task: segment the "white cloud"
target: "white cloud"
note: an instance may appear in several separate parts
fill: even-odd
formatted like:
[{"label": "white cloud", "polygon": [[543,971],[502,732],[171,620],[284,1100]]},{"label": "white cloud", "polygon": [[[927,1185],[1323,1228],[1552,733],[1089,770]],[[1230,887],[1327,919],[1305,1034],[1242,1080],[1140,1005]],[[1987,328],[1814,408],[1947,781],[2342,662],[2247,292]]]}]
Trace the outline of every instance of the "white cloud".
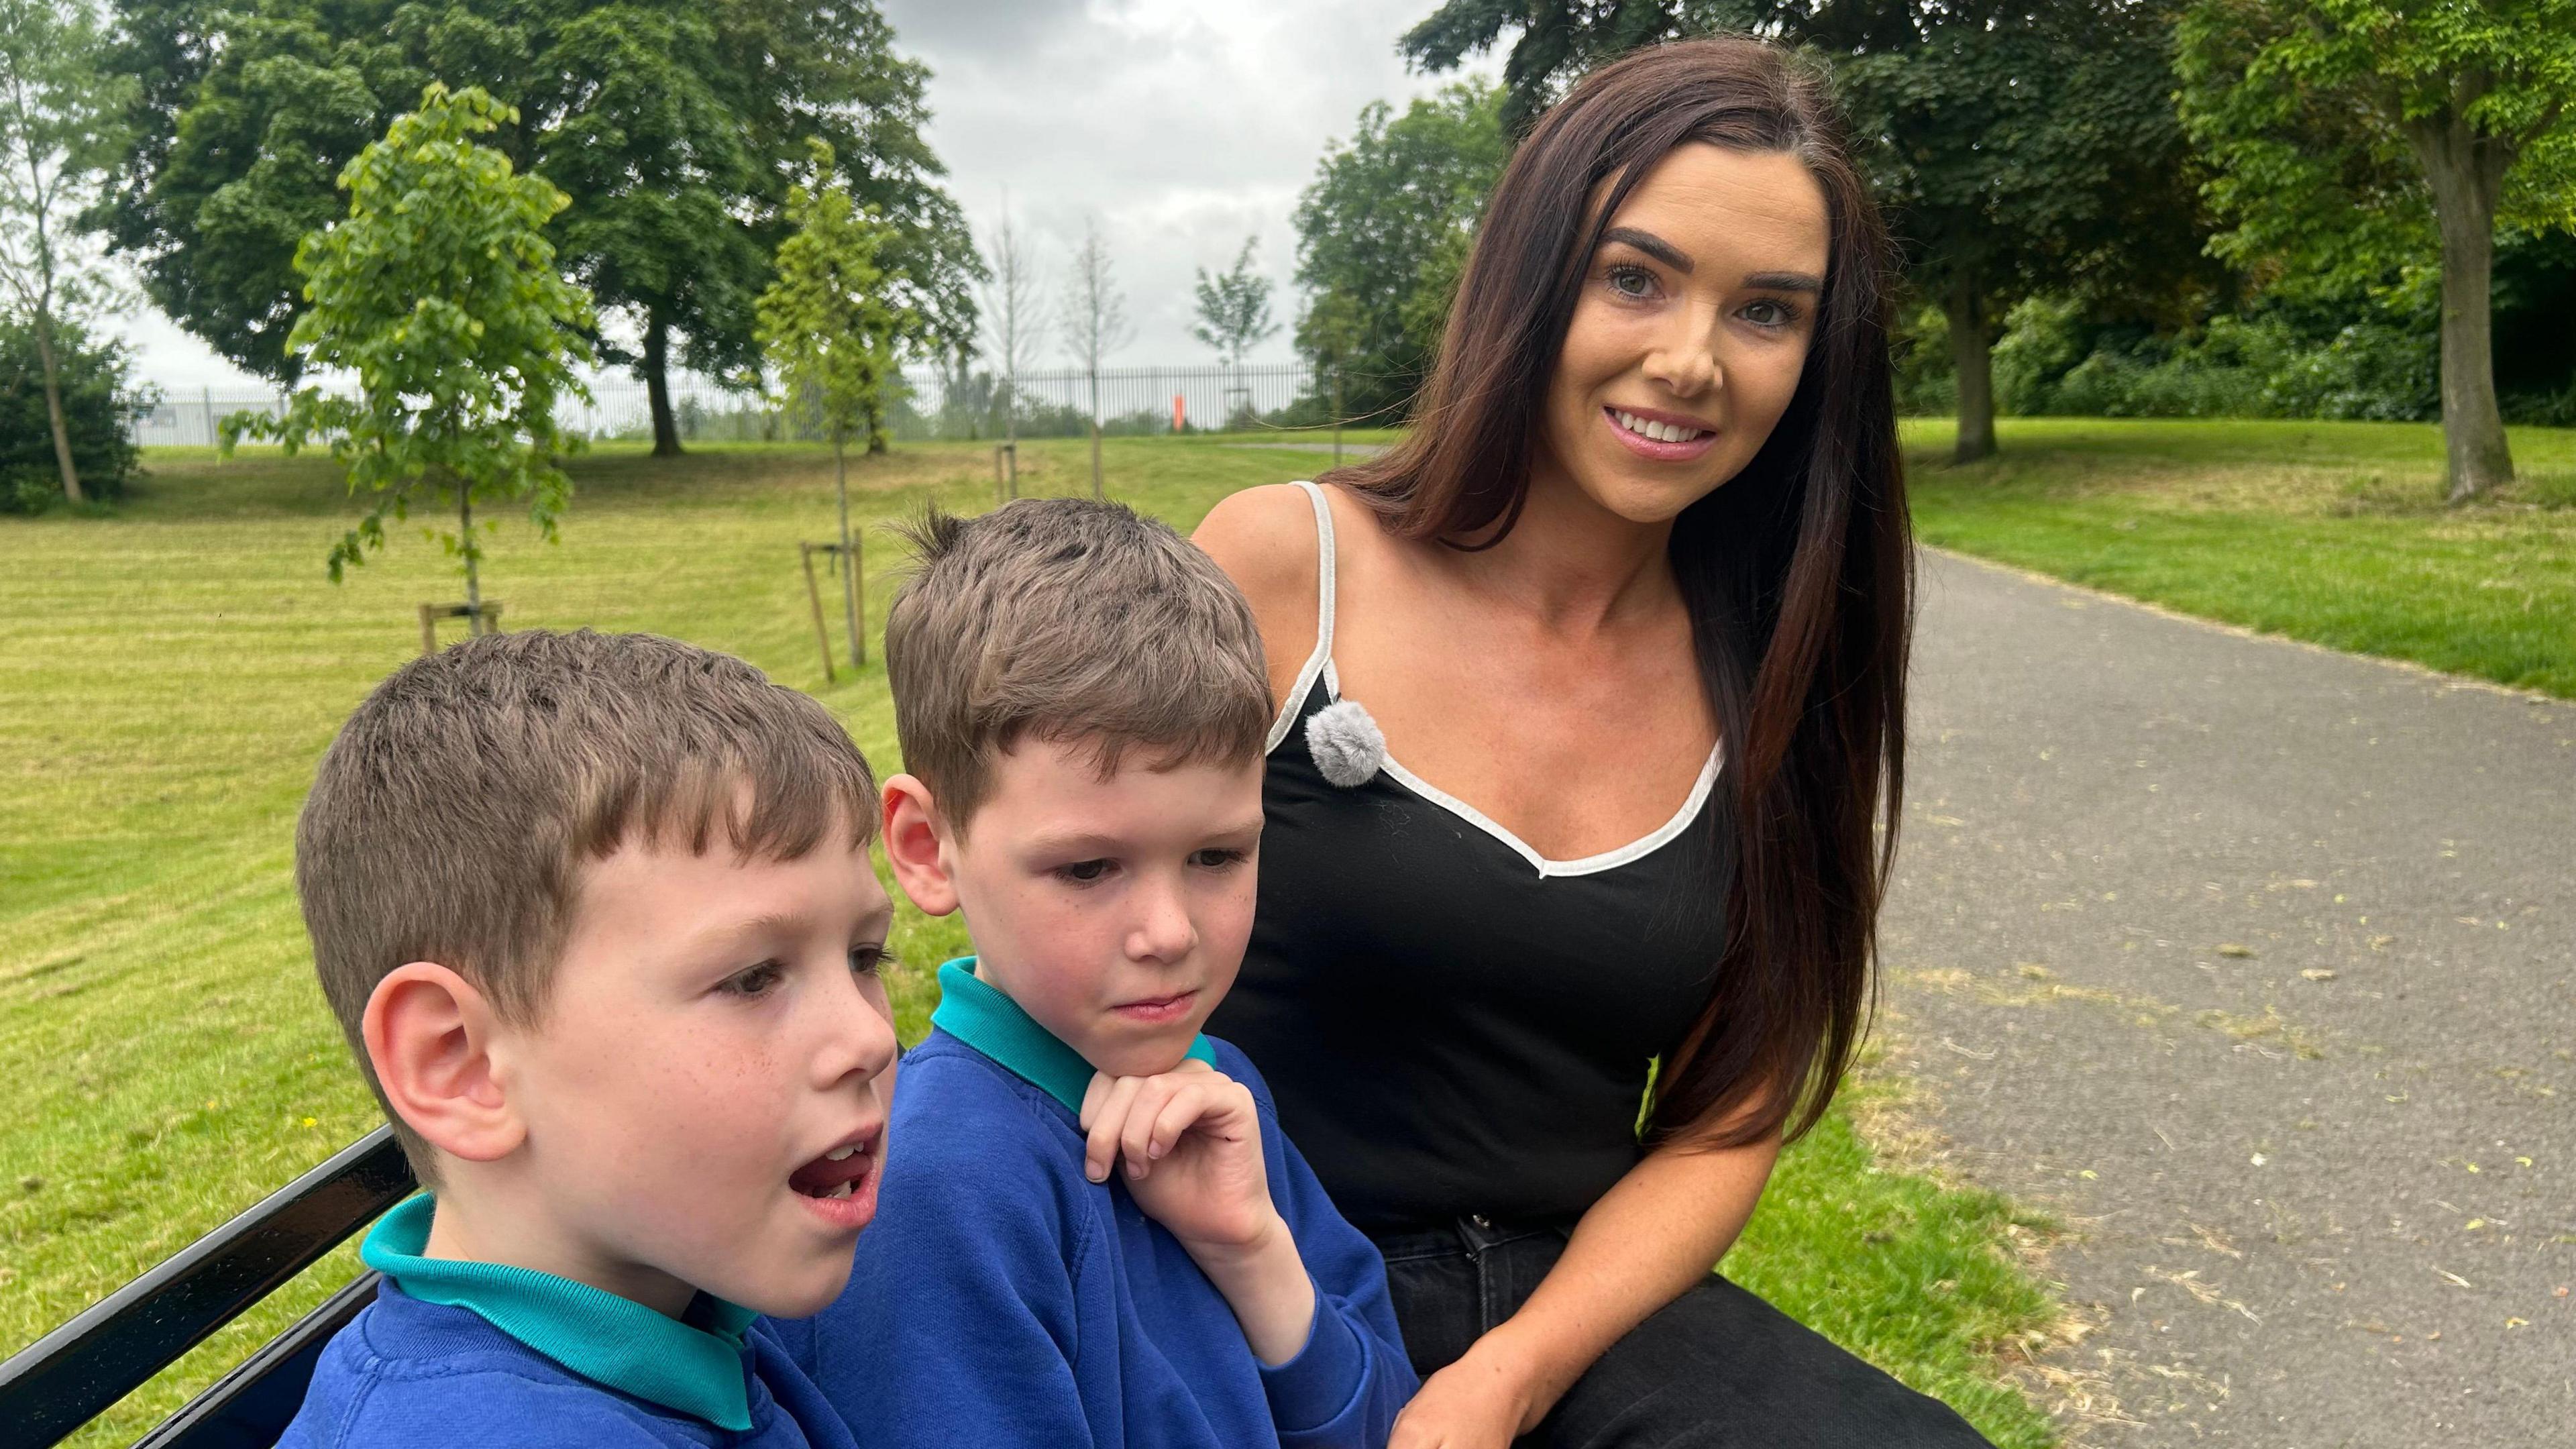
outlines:
[{"label": "white cloud", "polygon": [[1117,360],[1131,364],[1203,362],[1208,350],[1189,336],[1195,269],[1229,266],[1246,236],[1258,235],[1257,265],[1277,283],[1273,310],[1284,326],[1255,356],[1283,361],[1295,309],[1292,212],[1329,138],[1347,136],[1363,104],[1382,97],[1400,104],[1453,78],[1408,75],[1394,49],[1398,36],[1432,9],[1432,0],[1232,0],[1096,0],[1085,6],[1007,0],[887,0],[886,10],[908,49],[933,67],[931,140],[950,168],[952,188],[980,231],[999,215],[1004,199],[1058,264],[1090,215],[1100,219],[1138,334]]}]

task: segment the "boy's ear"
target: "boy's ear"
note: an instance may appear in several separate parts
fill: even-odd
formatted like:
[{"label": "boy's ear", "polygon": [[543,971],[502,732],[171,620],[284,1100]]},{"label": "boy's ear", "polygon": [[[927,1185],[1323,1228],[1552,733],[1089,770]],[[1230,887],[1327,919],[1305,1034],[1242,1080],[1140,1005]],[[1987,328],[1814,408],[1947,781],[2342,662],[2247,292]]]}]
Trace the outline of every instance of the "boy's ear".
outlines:
[{"label": "boy's ear", "polygon": [[466,1161],[489,1162],[508,1155],[524,1141],[527,1128],[509,1101],[492,1054],[498,1019],[485,995],[453,969],[432,962],[411,962],[386,975],[374,987],[362,1017],[362,1036],[374,1073],[395,1115],[437,1150]]},{"label": "boy's ear", "polygon": [[884,783],[881,798],[884,851],[901,888],[914,905],[931,916],[945,916],[959,908],[958,894],[947,863],[941,826],[930,791],[924,782],[908,774],[898,774]]}]

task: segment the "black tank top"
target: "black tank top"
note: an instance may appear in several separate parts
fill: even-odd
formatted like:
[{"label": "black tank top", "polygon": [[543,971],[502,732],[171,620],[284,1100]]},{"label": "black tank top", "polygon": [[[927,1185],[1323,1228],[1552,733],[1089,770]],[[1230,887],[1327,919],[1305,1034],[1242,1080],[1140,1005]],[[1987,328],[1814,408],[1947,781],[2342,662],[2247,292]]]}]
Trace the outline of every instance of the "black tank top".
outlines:
[{"label": "black tank top", "polygon": [[1283,1126],[1350,1221],[1376,1234],[1475,1216],[1511,1221],[1579,1215],[1635,1163],[1640,1153],[1636,1132],[1651,1059],[1671,1049],[1708,1000],[1724,939],[1724,904],[1733,855],[1716,751],[1676,815],[1643,840],[1584,860],[1549,861],[1486,817],[1386,759],[1355,787],[1328,782],[1309,745],[1308,722],[1340,699],[1332,652],[1335,595],[1332,518],[1320,488],[1303,483],[1316,508],[1320,552],[1319,641],[1270,735],[1256,920],[1240,977],[1208,1029],[1245,1049],[1271,1085]]}]

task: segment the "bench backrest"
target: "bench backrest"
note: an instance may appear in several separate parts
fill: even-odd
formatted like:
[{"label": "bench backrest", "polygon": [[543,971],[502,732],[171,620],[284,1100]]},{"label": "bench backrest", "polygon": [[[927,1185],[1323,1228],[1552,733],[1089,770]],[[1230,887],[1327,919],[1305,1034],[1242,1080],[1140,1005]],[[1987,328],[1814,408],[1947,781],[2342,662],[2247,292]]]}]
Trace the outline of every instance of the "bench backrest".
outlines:
[{"label": "bench backrest", "polygon": [[[88,1422],[414,1191],[416,1183],[389,1129],[381,1127],[0,1364],[0,1443],[15,1449],[46,1449]],[[375,1297],[376,1274],[365,1273],[138,1441],[138,1449],[263,1449],[274,1442],[299,1405],[324,1341]]]}]

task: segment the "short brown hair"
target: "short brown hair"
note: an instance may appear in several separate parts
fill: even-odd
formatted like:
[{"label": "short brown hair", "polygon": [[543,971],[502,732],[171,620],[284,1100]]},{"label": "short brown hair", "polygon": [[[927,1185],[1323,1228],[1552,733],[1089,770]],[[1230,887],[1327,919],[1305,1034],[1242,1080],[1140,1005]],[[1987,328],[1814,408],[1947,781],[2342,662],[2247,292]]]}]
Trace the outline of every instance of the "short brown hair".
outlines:
[{"label": "short brown hair", "polygon": [[[433,961],[459,971],[515,1023],[537,1019],[576,904],[580,868],[634,841],[680,845],[703,854],[719,830],[738,856],[794,860],[838,829],[854,847],[873,836],[876,792],[869,766],[840,724],[814,699],[771,682],[750,663],[663,637],[584,631],[490,634],[408,663],[378,685],[347,721],[323,759],[298,823],[295,875],[321,986],[381,1104],[385,1100],[362,1041],[360,1021],[377,982],[405,962]],[[388,1116],[422,1180],[433,1181],[430,1153],[386,1103]]]},{"label": "short brown hair", "polygon": [[929,784],[942,816],[959,831],[989,791],[992,759],[1025,736],[1087,744],[1105,776],[1131,748],[1151,752],[1158,766],[1260,758],[1272,712],[1259,634],[1242,594],[1210,558],[1166,525],[1117,504],[1061,498],[1020,500],[973,519],[933,511],[910,532],[919,556],[889,615],[884,647],[905,767]]}]

